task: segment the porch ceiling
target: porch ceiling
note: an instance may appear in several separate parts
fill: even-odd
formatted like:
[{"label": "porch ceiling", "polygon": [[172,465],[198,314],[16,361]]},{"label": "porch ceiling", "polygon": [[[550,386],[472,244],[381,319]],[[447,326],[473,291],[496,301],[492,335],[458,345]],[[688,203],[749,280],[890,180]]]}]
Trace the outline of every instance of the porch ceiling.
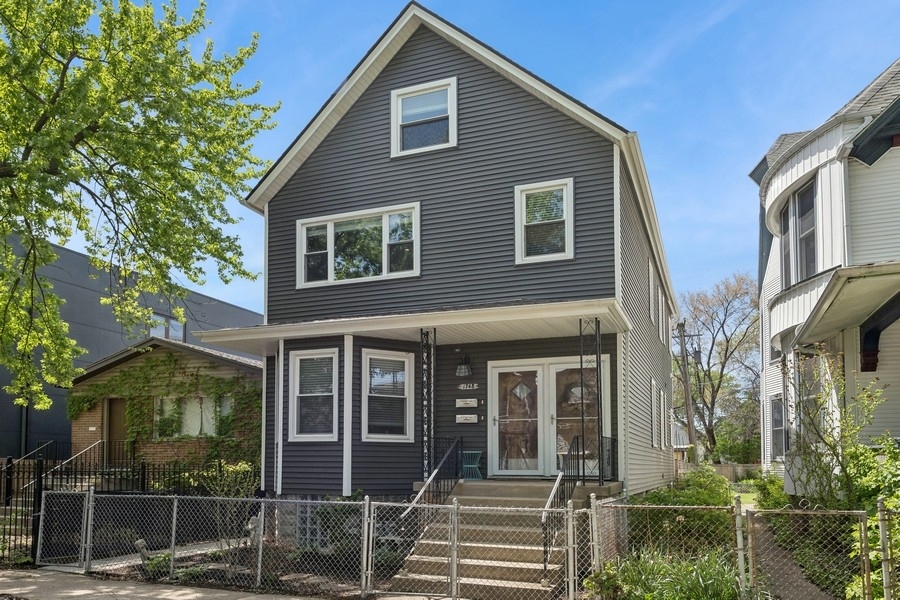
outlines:
[{"label": "porch ceiling", "polygon": [[419,341],[421,329],[436,329],[436,341],[439,345],[578,336],[578,318],[599,318],[601,333],[625,332],[631,328],[631,324],[616,299],[594,300],[477,308],[402,314],[354,317],[285,324],[196,332],[204,342],[265,356],[274,354],[280,340],[345,335],[369,336],[396,340]]},{"label": "porch ceiling", "polygon": [[824,341],[846,328],[860,325],[881,306],[895,295],[900,289],[900,263],[887,263],[883,264],[838,269],[807,321],[798,329],[794,344],[801,345]]}]

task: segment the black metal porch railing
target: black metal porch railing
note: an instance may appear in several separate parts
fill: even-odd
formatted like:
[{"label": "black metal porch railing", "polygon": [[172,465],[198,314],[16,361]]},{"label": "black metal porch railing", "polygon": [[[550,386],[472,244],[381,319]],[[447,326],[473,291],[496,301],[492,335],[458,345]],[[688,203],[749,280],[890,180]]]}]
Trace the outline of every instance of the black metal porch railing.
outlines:
[{"label": "black metal porch railing", "polygon": [[601,437],[602,460],[600,465],[601,471],[602,481],[618,481],[618,444],[616,438],[606,437]]},{"label": "black metal porch railing", "polygon": [[442,504],[448,498],[460,476],[462,467],[462,452],[463,442],[462,438],[435,438],[435,456],[442,447],[446,447],[438,464],[411,503],[409,508],[401,515],[401,519],[411,512],[414,506],[421,503]]},{"label": "black metal porch railing", "polygon": [[556,480],[544,508],[541,521],[544,548],[543,567],[543,579],[546,580],[550,557],[556,537],[563,525],[563,515],[559,509],[565,508],[572,497],[576,486],[579,481],[583,481],[584,457],[582,450],[582,439],[579,435],[571,441],[568,451],[561,461]]}]

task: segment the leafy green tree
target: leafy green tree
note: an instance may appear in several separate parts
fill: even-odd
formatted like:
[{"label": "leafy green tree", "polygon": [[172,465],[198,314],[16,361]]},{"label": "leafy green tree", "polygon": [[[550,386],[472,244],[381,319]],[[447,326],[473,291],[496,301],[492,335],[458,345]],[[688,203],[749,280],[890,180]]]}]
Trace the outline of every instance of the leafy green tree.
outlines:
[{"label": "leafy green tree", "polygon": [[[758,358],[759,330],[759,315],[756,281],[746,273],[736,273],[715,284],[711,290],[692,292],[682,295],[681,301],[686,333],[685,341],[692,402],[695,429],[699,432],[697,444],[703,447],[707,455],[715,456],[721,424],[731,421],[731,409],[741,406],[743,400],[758,402],[759,373]],[[675,414],[682,424],[686,423],[679,348],[675,352],[674,374],[679,383],[675,387]],[[750,433],[742,433],[743,438]]]},{"label": "leafy green tree", "polygon": [[94,267],[109,273],[109,300],[118,319],[128,328],[151,321],[151,309],[140,302],[146,294],[175,299],[185,293],[173,274],[180,273],[190,284],[203,284],[210,262],[224,282],[236,277],[254,277],[242,266],[242,253],[237,239],[221,229],[238,221],[226,211],[225,198],[245,196],[248,182],[262,175],[265,163],[253,155],[251,141],[261,130],[272,128],[274,108],[250,101],[260,84],[244,87],[234,78],[257,48],[255,36],[247,47],[216,58],[210,41],[199,51],[190,45],[206,25],[203,3],[187,18],[179,15],[175,1],[168,6],[138,5],[129,0],[0,0],[0,212],[0,364],[14,374],[6,390],[19,403],[45,409],[50,403],[42,384],[68,387],[77,371],[72,362],[81,352],[60,315],[60,299],[40,271],[56,259],[50,242],[66,243],[75,233],[83,238]]}]

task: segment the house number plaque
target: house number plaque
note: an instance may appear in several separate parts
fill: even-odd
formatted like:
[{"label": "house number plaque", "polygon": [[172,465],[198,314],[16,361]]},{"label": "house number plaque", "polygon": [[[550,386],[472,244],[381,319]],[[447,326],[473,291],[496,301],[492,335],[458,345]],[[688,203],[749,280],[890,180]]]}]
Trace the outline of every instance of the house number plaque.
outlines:
[{"label": "house number plaque", "polygon": [[479,388],[479,384],[477,383],[460,383],[462,384],[458,384],[457,389],[460,390],[478,390]]}]

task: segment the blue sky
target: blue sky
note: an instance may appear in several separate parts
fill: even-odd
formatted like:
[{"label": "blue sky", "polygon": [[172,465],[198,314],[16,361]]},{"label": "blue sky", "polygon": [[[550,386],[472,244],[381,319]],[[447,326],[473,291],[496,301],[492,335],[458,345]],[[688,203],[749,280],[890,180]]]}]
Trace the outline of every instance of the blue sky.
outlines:
[{"label": "blue sky", "polygon": [[[721,0],[639,1],[422,0],[423,5],[501,53],[639,136],[650,180],[675,289],[679,294],[708,288],[737,270],[756,276],[758,189],[747,175],[780,133],[812,129],[828,118],[900,55],[900,4],[897,0],[735,1]],[[243,73],[247,82],[262,81],[261,102],[282,102],[275,129],[259,136],[254,151],[270,161],[279,156],[406,5],[402,0],[211,0],[207,14],[211,24],[202,35],[213,40],[219,53],[247,44],[253,31],[260,33],[259,50]],[[249,268],[263,271],[263,219],[235,202],[232,209],[244,222],[233,231],[240,236]],[[255,282],[207,283],[202,292],[262,312],[262,279]],[[192,4],[182,0],[181,11]]]}]

